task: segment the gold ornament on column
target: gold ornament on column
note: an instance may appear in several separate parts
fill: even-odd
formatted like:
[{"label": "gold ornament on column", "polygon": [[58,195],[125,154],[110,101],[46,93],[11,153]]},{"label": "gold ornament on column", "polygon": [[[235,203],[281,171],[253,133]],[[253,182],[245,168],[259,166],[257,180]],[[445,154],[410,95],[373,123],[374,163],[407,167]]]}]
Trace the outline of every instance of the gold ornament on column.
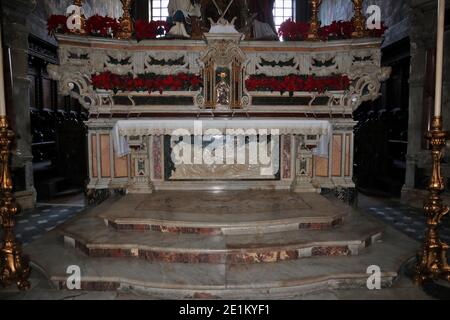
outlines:
[{"label": "gold ornament on column", "polygon": [[448,245],[440,240],[438,229],[442,219],[449,213],[449,207],[444,205],[440,195],[445,190],[444,181],[441,174],[441,163],[443,156],[443,150],[449,137],[449,133],[443,131],[442,121],[442,117],[434,117],[431,130],[426,136],[430,140],[433,165],[432,175],[429,187],[430,195],[424,206],[424,210],[427,218],[427,228],[423,246],[419,262],[417,266],[415,279],[416,283],[421,284],[428,280],[446,279],[450,282],[450,269],[447,258]]},{"label": "gold ornament on column", "polygon": [[[78,29],[70,30],[71,33],[81,35],[86,35],[87,33],[85,28],[86,22],[86,18],[83,11],[82,12],[81,10],[80,19],[80,29]],[[84,0],[74,0],[73,5],[80,7],[81,9],[82,10]]]},{"label": "gold ornament on column", "polygon": [[0,221],[4,232],[2,248],[0,250],[0,284],[7,287],[15,282],[20,290],[24,290],[29,289],[30,285],[28,278],[30,274],[30,268],[27,259],[22,256],[22,250],[20,245],[17,241],[14,232],[14,228],[16,224],[16,217],[19,211],[13,195],[13,185],[9,166],[10,154],[10,146],[14,137],[14,133],[8,129],[8,124],[6,116],[0,116],[0,184]]},{"label": "gold ornament on column", "polygon": [[307,40],[315,41],[319,40],[319,36],[318,32],[320,27],[320,22],[318,17],[319,13],[320,5],[321,7],[322,0],[310,0],[311,10],[310,30],[307,36]]},{"label": "gold ornament on column", "polygon": [[363,0],[352,0],[354,8],[354,17],[352,18],[352,22],[355,29],[356,30],[352,33],[352,37],[357,38],[363,38],[366,34],[366,30],[365,23],[366,25],[366,20],[362,12],[362,10]]},{"label": "gold ornament on column", "polygon": [[124,39],[126,40],[131,39],[133,32],[133,26],[132,19],[130,14],[131,6],[133,0],[121,0],[123,11],[123,16],[119,19],[120,25],[120,31],[118,34],[118,38],[120,39]]}]

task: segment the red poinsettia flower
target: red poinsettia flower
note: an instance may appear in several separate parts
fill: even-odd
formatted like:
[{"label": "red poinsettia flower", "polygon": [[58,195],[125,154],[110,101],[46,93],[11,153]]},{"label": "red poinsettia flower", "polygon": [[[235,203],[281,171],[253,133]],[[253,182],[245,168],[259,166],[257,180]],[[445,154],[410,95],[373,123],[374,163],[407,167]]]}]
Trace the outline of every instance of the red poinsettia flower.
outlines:
[{"label": "red poinsettia flower", "polygon": [[95,89],[112,90],[115,92],[121,91],[126,92],[137,91],[141,92],[146,91],[150,93],[155,92],[171,91],[194,90],[194,91],[199,90],[202,84],[202,80],[200,76],[196,75],[182,73],[175,75],[161,75],[149,74],[139,75],[135,77],[132,74],[124,75],[113,74],[109,71],[92,75],[91,82]]},{"label": "red poinsettia flower", "polygon": [[51,15],[47,22],[47,28],[49,35],[51,35],[57,33],[65,33],[69,31],[67,27],[67,17],[63,15]]},{"label": "red poinsettia flower", "polygon": [[117,20],[107,16],[95,15],[91,17],[86,21],[86,30],[89,34],[97,36],[107,37],[116,35],[120,29],[120,25]]},{"label": "red poinsettia flower", "polygon": [[155,39],[159,36],[163,35],[168,32],[169,28],[169,24],[164,21],[152,21],[148,22],[143,20],[137,20],[135,23],[135,31],[136,39],[139,41],[146,39]]},{"label": "red poinsettia flower", "polygon": [[280,93],[289,92],[291,95],[295,92],[324,92],[328,90],[347,90],[350,85],[350,79],[346,76],[339,75],[327,77],[316,77],[311,75],[307,76],[297,75],[290,75],[282,77],[276,77],[261,75],[252,75],[244,82],[248,91],[259,91],[282,92]]}]

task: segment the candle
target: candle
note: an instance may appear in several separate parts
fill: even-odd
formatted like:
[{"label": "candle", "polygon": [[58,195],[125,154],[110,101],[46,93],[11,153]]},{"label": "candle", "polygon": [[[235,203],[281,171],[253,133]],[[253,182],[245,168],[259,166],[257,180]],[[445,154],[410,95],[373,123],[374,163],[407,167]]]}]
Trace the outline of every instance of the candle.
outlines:
[{"label": "candle", "polygon": [[442,105],[442,99],[443,65],[444,43],[445,17],[445,0],[438,0],[438,21],[437,40],[436,63],[436,78],[435,101],[435,117],[441,117]]},{"label": "candle", "polygon": [[0,117],[5,116],[6,116],[6,110],[5,93],[4,78],[3,57],[2,35],[2,31],[1,33],[2,28],[0,26]]}]

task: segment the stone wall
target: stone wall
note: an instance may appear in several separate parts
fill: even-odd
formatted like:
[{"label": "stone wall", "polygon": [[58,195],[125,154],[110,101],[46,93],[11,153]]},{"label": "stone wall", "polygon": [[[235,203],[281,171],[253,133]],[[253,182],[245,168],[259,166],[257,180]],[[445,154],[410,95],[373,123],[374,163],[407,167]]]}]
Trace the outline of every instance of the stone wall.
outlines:
[{"label": "stone wall", "polygon": [[[427,175],[431,175],[431,159],[429,150],[424,149],[421,142],[424,134],[423,127],[424,90],[426,78],[426,68],[427,50],[436,48],[436,31],[437,27],[436,2],[432,2],[425,0],[417,0],[412,1],[411,24],[410,36],[411,48],[410,98],[409,128],[408,149],[406,179],[402,197],[404,201],[413,202],[415,199],[418,205],[422,205],[417,200],[425,198],[426,190],[416,190],[416,183],[418,176],[418,170],[424,170]],[[450,130],[450,54],[450,32],[447,27],[445,35],[445,48],[444,61],[443,107],[444,130]],[[450,179],[450,166],[448,165],[450,158],[450,154],[447,149],[443,166],[443,175],[447,183]]]}]

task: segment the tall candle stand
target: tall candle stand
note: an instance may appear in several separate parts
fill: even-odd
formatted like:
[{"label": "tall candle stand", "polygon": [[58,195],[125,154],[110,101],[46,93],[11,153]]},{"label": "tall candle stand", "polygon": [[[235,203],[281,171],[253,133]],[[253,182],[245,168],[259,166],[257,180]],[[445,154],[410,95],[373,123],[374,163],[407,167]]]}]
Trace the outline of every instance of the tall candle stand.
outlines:
[{"label": "tall candle stand", "polygon": [[20,290],[25,290],[30,288],[30,284],[28,280],[31,270],[29,266],[28,259],[23,257],[21,245],[17,241],[14,233],[14,229],[16,224],[16,217],[19,212],[19,208],[15,201],[13,193],[13,186],[9,164],[10,158],[10,147],[14,137],[14,133],[9,130],[6,116],[0,116],[0,196],[0,221],[4,233],[2,246],[0,250],[0,284],[7,287],[15,282]]},{"label": "tall candle stand", "polygon": [[123,10],[123,14],[121,18],[119,19],[120,25],[120,31],[118,34],[118,38],[126,40],[131,39],[133,32],[133,25],[131,16],[130,12],[131,8],[131,5],[133,0],[121,0]]},{"label": "tall candle stand", "polygon": [[322,1],[323,0],[310,0],[311,10],[311,15],[310,28],[309,32],[307,36],[307,39],[311,41],[315,41],[319,40],[319,36],[318,31],[319,33],[320,22],[318,17],[319,11]]},{"label": "tall candle stand", "polygon": [[352,18],[352,22],[355,29],[356,30],[352,33],[352,37],[357,38],[363,38],[366,34],[366,20],[362,12],[362,8],[363,0],[352,0],[354,8],[354,17]]}]

